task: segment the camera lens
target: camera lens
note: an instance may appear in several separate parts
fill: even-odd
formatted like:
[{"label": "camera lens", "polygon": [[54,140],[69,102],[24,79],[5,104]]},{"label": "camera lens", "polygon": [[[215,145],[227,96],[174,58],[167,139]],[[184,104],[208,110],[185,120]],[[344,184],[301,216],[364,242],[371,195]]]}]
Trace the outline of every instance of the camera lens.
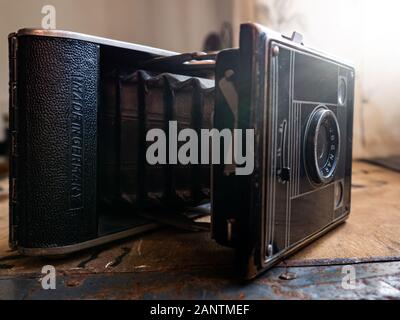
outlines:
[{"label": "camera lens", "polygon": [[333,179],[339,156],[339,150],[340,136],[338,123],[335,114],[330,110],[325,107],[318,107],[311,115],[307,124],[305,139],[305,161],[308,175],[309,175],[314,183],[319,184],[325,184],[329,182]]}]

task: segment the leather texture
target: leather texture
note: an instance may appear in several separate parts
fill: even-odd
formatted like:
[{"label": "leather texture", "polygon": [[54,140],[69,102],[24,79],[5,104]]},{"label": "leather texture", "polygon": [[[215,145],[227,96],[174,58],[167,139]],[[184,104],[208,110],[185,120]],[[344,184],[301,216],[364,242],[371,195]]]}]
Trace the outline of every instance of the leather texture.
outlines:
[{"label": "leather texture", "polygon": [[11,163],[13,175],[16,185],[16,199],[13,210],[18,224],[18,246],[32,248],[66,246],[97,237],[96,196],[97,114],[99,70],[99,47],[95,44],[76,40],[34,36],[18,36],[17,69],[18,88],[17,93],[17,108],[14,112],[14,128],[17,134],[17,155]]}]

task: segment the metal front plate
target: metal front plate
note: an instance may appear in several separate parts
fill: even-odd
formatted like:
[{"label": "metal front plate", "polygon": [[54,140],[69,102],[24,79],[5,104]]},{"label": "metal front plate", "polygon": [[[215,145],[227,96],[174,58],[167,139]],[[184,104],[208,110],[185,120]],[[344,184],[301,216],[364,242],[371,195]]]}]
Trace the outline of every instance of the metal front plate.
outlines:
[{"label": "metal front plate", "polygon": [[[350,205],[350,190],[351,186],[349,170],[351,166],[351,139],[347,141],[352,123],[352,90],[354,80],[352,68],[277,41],[269,41],[270,54],[268,79],[269,105],[267,112],[267,120],[266,145],[268,149],[268,157],[265,164],[266,180],[265,190],[266,192],[264,212],[265,216],[265,240],[262,251],[265,256],[264,267],[286,255],[330,229],[348,216]],[[306,169],[304,145],[307,121],[313,111],[321,105],[334,112],[339,121],[341,134],[345,137],[340,145],[340,156],[333,183],[320,186],[313,184],[308,175]],[[338,103],[338,83],[343,77],[351,85],[346,101]],[[343,186],[343,200],[335,205],[336,184]]]}]

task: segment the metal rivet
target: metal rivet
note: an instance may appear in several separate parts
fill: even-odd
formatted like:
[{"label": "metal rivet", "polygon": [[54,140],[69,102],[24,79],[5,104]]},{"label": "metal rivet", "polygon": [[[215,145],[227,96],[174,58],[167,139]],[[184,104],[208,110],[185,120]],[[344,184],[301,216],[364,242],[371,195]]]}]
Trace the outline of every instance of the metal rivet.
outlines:
[{"label": "metal rivet", "polygon": [[279,46],[275,45],[274,45],[272,49],[272,52],[273,56],[278,56],[280,51],[280,50]]},{"label": "metal rivet", "polygon": [[233,229],[235,222],[235,220],[233,219],[228,219],[227,222],[227,239],[228,241],[232,241],[233,233]]},{"label": "metal rivet", "polygon": [[267,247],[267,256],[270,257],[273,255],[273,248],[272,244],[269,244]]}]

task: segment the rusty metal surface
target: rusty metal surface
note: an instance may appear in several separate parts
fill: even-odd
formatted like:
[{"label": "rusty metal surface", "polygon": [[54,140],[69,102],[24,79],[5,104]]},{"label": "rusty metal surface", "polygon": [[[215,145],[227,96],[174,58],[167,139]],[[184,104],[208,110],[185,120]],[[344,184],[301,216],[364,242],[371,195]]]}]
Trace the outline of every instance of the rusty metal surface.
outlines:
[{"label": "rusty metal surface", "polygon": [[[0,277],[0,299],[7,299],[203,299],[207,300],[212,299],[400,299],[400,262],[359,264],[355,266],[356,284],[355,289],[343,289],[342,282],[345,275],[341,266],[303,267],[294,267],[287,270],[283,267],[277,267],[252,282],[244,283],[233,279],[228,271],[207,269],[192,270],[185,272],[156,272],[84,274],[62,273],[57,276],[57,286],[55,290],[43,290],[39,280],[41,275],[35,274],[18,277]],[[286,279],[282,274],[290,272],[292,276]]]}]

